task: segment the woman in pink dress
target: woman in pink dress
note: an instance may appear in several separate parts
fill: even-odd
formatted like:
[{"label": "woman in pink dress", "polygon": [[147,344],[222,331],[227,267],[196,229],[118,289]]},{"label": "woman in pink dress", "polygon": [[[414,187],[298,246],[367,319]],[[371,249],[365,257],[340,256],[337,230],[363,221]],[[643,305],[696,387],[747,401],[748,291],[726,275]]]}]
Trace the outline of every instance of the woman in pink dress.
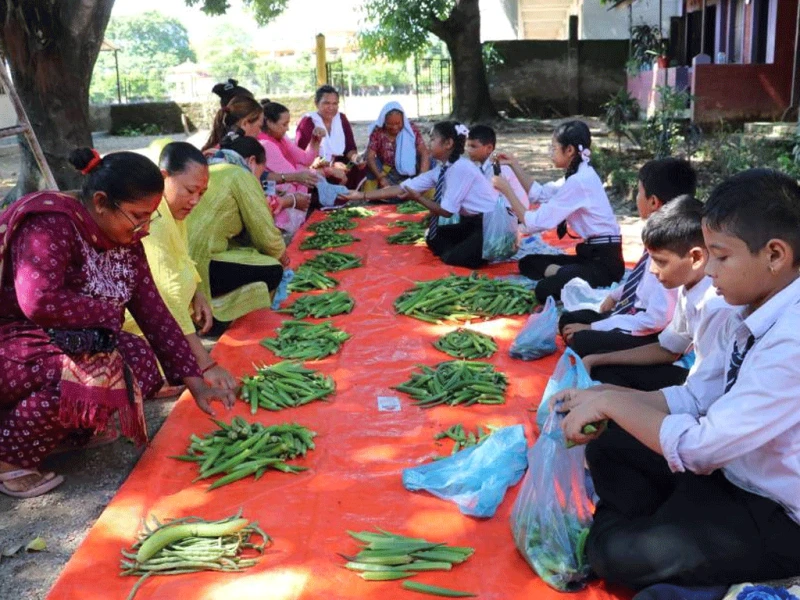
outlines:
[{"label": "woman in pink dress", "polygon": [[[38,471],[39,464],[70,434],[82,430],[102,432],[111,425],[111,417],[117,412],[122,433],[141,445],[148,440],[141,399],[152,396],[163,384],[156,356],[171,384],[185,384],[202,410],[211,414],[210,400],[221,399],[229,408],[236,399],[232,391],[208,388],[183,334],[161,298],[153,280],[141,242],[157,212],[165,186],[159,169],[145,157],[131,152],[117,152],[102,158],[95,151],[85,148],[74,151],[69,160],[87,176],[81,192],[38,192],[25,196],[0,215],[0,433],[0,493],[23,498],[43,494],[62,483],[63,477]],[[126,307],[137,322],[148,341],[121,331]]]}]

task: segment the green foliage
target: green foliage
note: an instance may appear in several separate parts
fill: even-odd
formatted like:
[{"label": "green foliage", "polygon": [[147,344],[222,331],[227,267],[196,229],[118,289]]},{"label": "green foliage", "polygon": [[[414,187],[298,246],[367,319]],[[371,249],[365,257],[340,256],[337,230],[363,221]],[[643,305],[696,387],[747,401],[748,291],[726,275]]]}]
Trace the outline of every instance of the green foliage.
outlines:
[{"label": "green foliage", "polygon": [[624,136],[629,136],[628,129],[630,123],[637,120],[639,115],[639,106],[638,102],[625,88],[621,88],[616,94],[612,95],[610,99],[602,105],[604,111],[603,120],[611,132],[617,137],[618,145],[618,149],[621,150],[621,138]]},{"label": "green foliage", "polygon": [[200,60],[208,65],[209,73],[218,80],[224,80],[230,77],[238,80],[240,85],[249,89],[254,88],[260,88],[258,73],[261,68],[259,64],[257,54],[253,49],[253,43],[251,37],[242,31],[231,22],[221,24],[215,28],[214,33],[202,46]]},{"label": "green foliage", "polygon": [[503,56],[496,48],[493,42],[487,42],[482,44],[483,61],[485,66],[487,67],[499,66],[504,64],[505,60]]},{"label": "green foliage", "polygon": [[670,86],[657,86],[660,107],[653,116],[648,119],[639,143],[657,158],[664,158],[672,155],[679,141],[683,130],[682,122],[685,118],[685,113],[691,100],[691,95],[685,90],[679,90]]},{"label": "green foliage", "polygon": [[752,168],[773,168],[795,177],[800,176],[800,167],[794,162],[793,147],[793,141],[774,140],[744,135],[740,133],[734,133],[723,127],[721,132],[705,144],[702,150],[702,154],[711,164],[713,171],[718,172],[721,177],[728,177],[742,171]]},{"label": "green foliage", "polygon": [[657,26],[641,24],[632,27],[630,32],[632,49],[632,54],[627,67],[629,71],[636,68],[641,69],[642,66],[653,62],[653,56],[660,54],[663,45],[661,32]]},{"label": "green foliage", "polygon": [[148,136],[159,135],[163,132],[157,124],[148,123],[141,126],[142,127],[130,126],[122,126],[116,133],[116,135],[128,137]]},{"label": "green foliage", "polygon": [[609,193],[633,202],[638,185],[638,170],[635,166],[633,158],[629,153],[603,148],[593,149],[592,158],[592,163],[595,169],[604,181],[605,186]]},{"label": "green foliage", "polygon": [[430,46],[429,34],[437,27],[435,21],[445,21],[455,4],[455,0],[371,0],[364,5],[364,12],[367,22],[376,24],[363,29],[359,34],[359,45],[368,57],[384,56],[396,60],[404,60]]},{"label": "green foliage", "polygon": [[[288,0],[242,0],[243,4],[252,12],[257,23],[262,26],[267,24],[282,12],[283,12],[288,4]],[[221,15],[225,14],[230,5],[227,0],[185,0],[186,4],[191,7],[198,5],[203,12],[208,15]]]}]

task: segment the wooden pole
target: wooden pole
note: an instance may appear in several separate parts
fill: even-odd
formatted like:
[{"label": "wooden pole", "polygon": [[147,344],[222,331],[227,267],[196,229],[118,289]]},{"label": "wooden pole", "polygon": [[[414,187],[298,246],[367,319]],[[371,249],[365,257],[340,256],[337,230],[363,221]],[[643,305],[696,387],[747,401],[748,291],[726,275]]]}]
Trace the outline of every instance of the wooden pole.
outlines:
[{"label": "wooden pole", "polygon": [[321,86],[327,83],[326,54],[326,46],[324,34],[317,34],[316,39],[316,65],[317,85]]}]

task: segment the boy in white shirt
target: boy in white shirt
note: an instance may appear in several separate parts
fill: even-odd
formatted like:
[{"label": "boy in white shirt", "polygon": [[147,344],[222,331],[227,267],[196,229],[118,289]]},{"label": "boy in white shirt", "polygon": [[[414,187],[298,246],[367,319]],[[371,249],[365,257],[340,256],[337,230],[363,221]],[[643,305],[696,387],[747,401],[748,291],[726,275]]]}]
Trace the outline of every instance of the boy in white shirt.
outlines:
[{"label": "boy in white shirt", "polygon": [[672,363],[693,349],[696,357],[691,371],[695,371],[709,351],[720,329],[728,318],[732,309],[716,292],[711,280],[704,271],[708,256],[703,240],[702,223],[703,204],[690,196],[680,196],[667,204],[648,219],[642,234],[644,245],[650,256],[650,271],[666,289],[678,289],[677,304],[670,324],[658,335],[658,342],[626,350],[585,356],[583,362],[595,381],[640,390],[651,391],[683,383],[690,371]]},{"label": "boy in white shirt", "polygon": [[[557,395],[552,406],[566,415],[563,421],[564,437],[577,443],[590,442],[585,453],[599,500],[586,546],[589,561],[597,575],[635,589],[663,582],[684,586],[727,585],[737,582],[779,579],[797,575],[800,570],[800,344],[800,187],[793,178],[765,169],[752,169],[730,178],[715,189],[706,204],[703,222],[704,239],[710,255],[706,271],[725,300],[737,307],[717,337],[715,346],[684,385],[655,392],[568,390]],[[604,433],[583,435],[584,425],[605,420],[613,422]]]},{"label": "boy in white shirt", "polygon": [[[527,210],[531,207],[527,192],[523,187],[512,170],[508,165],[501,165],[492,158],[496,145],[496,134],[492,127],[484,125],[475,125],[469,131],[466,144],[466,154],[478,167],[489,183],[495,175],[502,175],[509,183],[511,190]],[[494,172],[499,167],[499,173]]]},{"label": "boy in white shirt", "polygon": [[[560,317],[559,328],[566,343],[580,356],[624,350],[658,342],[659,333],[667,326],[673,315],[677,294],[676,290],[667,290],[650,271],[650,254],[645,250],[624,284],[614,289],[602,304],[599,311],[585,310],[566,312]],[[648,161],[639,171],[639,187],[637,197],[637,208],[641,218],[647,219],[664,205],[680,195],[694,195],[696,187],[696,173],[687,161],[673,158]]]}]

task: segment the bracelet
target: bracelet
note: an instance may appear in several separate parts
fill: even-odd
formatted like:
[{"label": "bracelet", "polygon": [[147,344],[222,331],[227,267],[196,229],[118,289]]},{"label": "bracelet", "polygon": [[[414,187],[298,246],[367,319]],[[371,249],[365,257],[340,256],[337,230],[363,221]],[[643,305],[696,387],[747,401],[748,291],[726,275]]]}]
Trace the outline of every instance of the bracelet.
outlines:
[{"label": "bracelet", "polygon": [[286,178],[285,174],[282,173],[281,176],[281,184],[286,183]]},{"label": "bracelet", "polygon": [[216,361],[212,361],[212,362],[201,370],[201,374],[204,374],[213,368],[219,365]]},{"label": "bracelet", "polygon": [[292,194],[293,202],[292,207],[293,209],[296,208],[297,203],[296,202],[296,193],[294,193]]}]

